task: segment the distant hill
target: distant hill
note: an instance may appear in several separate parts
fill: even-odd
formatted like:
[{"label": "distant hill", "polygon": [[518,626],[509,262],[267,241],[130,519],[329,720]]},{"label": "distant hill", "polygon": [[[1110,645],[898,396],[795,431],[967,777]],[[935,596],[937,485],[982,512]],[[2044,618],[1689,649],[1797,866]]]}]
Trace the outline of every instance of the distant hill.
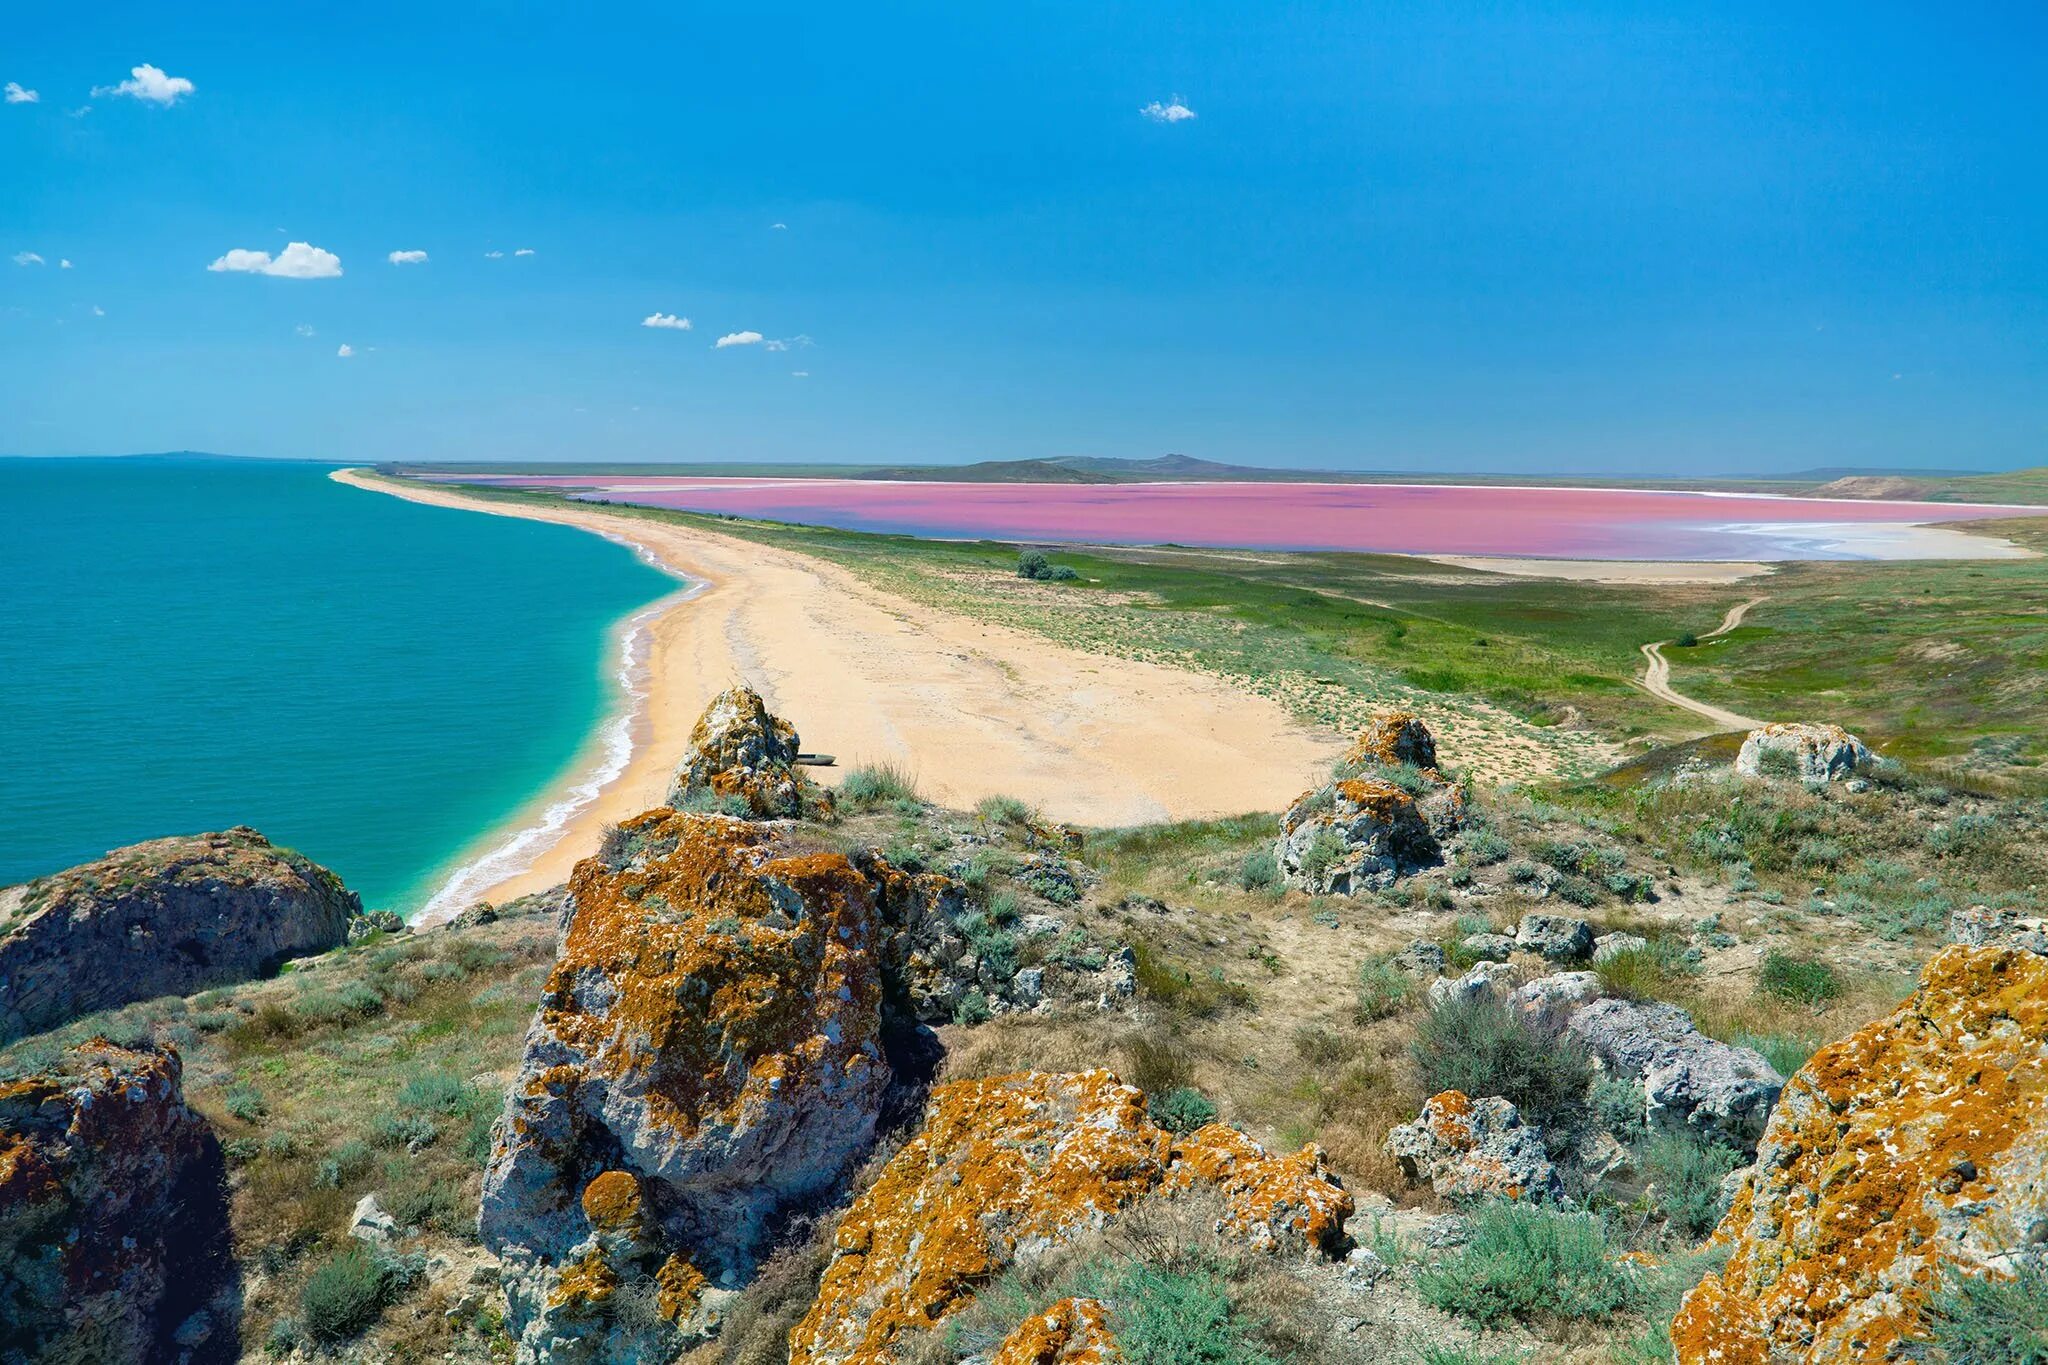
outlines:
[{"label": "distant hill", "polygon": [[887,467],[863,470],[851,477],[867,479],[913,481],[1108,484],[1164,480],[1242,481],[1264,479],[1298,480],[1331,477],[1327,472],[1278,470],[1230,465],[1177,454],[1142,459],[1076,456],[981,462],[959,465],[926,465]]},{"label": "distant hill", "polygon": [[2048,503],[2048,466],[1986,474],[1936,475],[1854,475],[1836,479],[1809,490],[1813,496],[1851,498],[2022,504],[2033,505]]},{"label": "distant hill", "polygon": [[1126,481],[1102,472],[1072,466],[1063,461],[1036,459],[988,461],[952,466],[900,466],[863,469],[848,476],[859,479],[886,481],[998,482],[1080,484],[1106,484]]}]

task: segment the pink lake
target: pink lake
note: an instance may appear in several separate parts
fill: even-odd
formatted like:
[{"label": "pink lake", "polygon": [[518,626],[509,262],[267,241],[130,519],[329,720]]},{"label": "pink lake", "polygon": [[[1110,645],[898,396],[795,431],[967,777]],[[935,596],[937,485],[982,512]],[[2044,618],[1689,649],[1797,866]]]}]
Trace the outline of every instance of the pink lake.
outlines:
[{"label": "pink lake", "polygon": [[577,497],[925,537],[1028,541],[1614,560],[1737,560],[2008,557],[2025,553],[2003,540],[1916,529],[1929,524],[2048,514],[2044,507],[1817,499],[1639,490],[1397,484],[1245,483],[1162,483],[1102,485],[854,481],[848,479],[475,475],[466,481],[562,489]]}]

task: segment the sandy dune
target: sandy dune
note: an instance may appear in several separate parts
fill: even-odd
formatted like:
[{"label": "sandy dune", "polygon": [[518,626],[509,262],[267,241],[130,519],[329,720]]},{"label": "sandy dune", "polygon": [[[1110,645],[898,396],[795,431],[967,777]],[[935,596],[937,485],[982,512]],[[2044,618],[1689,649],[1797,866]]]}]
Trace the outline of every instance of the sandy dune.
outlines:
[{"label": "sandy dune", "polygon": [[342,483],[423,503],[568,524],[633,543],[675,573],[710,585],[652,620],[647,705],[628,769],[572,818],[562,837],[522,874],[476,890],[476,898],[501,900],[554,885],[595,846],[603,825],[660,803],[696,716],[712,694],[745,681],[798,727],[807,749],[836,755],[839,767],[813,771],[828,783],[858,764],[889,760],[914,773],[925,797],[961,807],[998,792],[1023,798],[1054,818],[1095,826],[1279,809],[1301,792],[1341,749],[1341,737],[1307,730],[1276,704],[1190,672],[1070,650],[1018,631],[978,623],[888,596],[824,561],[690,528],[604,512],[513,506],[344,471],[333,476]]}]

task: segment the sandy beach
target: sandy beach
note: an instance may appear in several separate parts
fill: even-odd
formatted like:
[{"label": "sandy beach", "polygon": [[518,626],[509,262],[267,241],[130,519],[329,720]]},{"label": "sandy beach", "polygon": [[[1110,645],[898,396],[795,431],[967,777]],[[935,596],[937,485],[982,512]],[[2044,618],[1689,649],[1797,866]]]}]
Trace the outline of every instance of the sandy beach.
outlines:
[{"label": "sandy beach", "polygon": [[1035,636],[946,614],[881,593],[824,561],[688,528],[604,512],[507,505],[342,470],[332,477],[354,487],[426,504],[568,524],[629,543],[673,574],[703,584],[692,596],[673,599],[644,623],[648,648],[641,674],[647,698],[624,770],[570,816],[559,836],[522,871],[474,888],[461,898],[500,901],[557,884],[596,844],[604,825],[659,804],[696,717],[713,694],[737,682],[749,684],[799,729],[806,749],[836,755],[837,767],[812,771],[828,784],[863,763],[892,762],[912,772],[928,800],[964,807],[994,793],[1020,797],[1056,819],[1101,826],[1280,809],[1341,751],[1341,736],[1307,730],[1277,705],[1198,674],[1066,649]]}]

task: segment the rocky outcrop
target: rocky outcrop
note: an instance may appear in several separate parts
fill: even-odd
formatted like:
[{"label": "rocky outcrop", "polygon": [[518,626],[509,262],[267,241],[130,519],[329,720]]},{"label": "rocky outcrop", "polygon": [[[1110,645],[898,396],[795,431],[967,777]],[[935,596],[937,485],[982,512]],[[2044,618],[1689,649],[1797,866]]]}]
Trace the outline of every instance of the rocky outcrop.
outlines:
[{"label": "rocky outcrop", "polygon": [[1766,725],[1748,733],[1735,759],[1736,772],[1753,777],[1783,776],[1813,783],[1848,780],[1870,765],[1873,754],[1860,740],[1836,724],[1783,723]]},{"label": "rocky outcrop", "polygon": [[1592,955],[1595,944],[1594,932],[1585,921],[1559,915],[1533,914],[1524,917],[1519,923],[1514,942],[1517,950],[1535,953],[1553,962],[1568,963],[1583,961]]},{"label": "rocky outcrop", "polygon": [[855,1201],[835,1234],[834,1251],[813,1306],[789,1339],[791,1365],[881,1365],[909,1335],[929,1329],[962,1307],[1001,1269],[1104,1222],[1137,1199],[1195,1188],[1212,1188],[1223,1200],[1222,1231],[1283,1253],[1335,1249],[1352,1206],[1349,1195],[1324,1170],[1318,1148],[1276,1158],[1233,1130],[1213,1124],[1179,1140],[1147,1119],[1143,1094],[1104,1070],[1071,1075],[1019,1074],[942,1086],[934,1091],[922,1127]]},{"label": "rocky outcrop", "polygon": [[1283,877],[1290,884],[1313,894],[1356,894],[1389,886],[1400,876],[1442,860],[1439,844],[1412,795],[1391,783],[1376,778],[1360,777],[1338,780],[1301,796],[1284,814],[1276,854]]},{"label": "rocky outcrop", "polygon": [[480,1233],[504,1261],[509,1324],[526,1358],[633,1360],[643,1343],[605,1338],[609,1298],[636,1278],[659,1287],[644,1333],[683,1343],[712,1313],[718,1292],[744,1284],[779,1211],[830,1186],[871,1140],[892,1074],[883,1049],[884,918],[875,882],[838,853],[784,851],[763,825],[657,809],[626,823],[607,856],[580,863],[571,882],[572,911],[526,1047],[483,1187]]},{"label": "rocky outcrop", "polygon": [[2008,947],[2048,956],[2048,917],[2026,916],[2011,908],[1995,909],[1979,905],[1955,911],[1950,915],[1949,934],[1950,942],[1975,947]]},{"label": "rocky outcrop", "polygon": [[212,1132],[182,1099],[180,1058],[173,1049],[136,1053],[97,1039],[65,1055],[57,1070],[0,1083],[0,1357],[11,1360],[212,1362],[236,1359],[238,1339],[222,1157]]},{"label": "rocky outcrop", "polygon": [[1700,1033],[1685,1010],[1664,1003],[1638,1003],[1609,997],[1589,1004],[1571,1014],[1567,1027],[1586,1044],[1611,1075],[1640,1082],[1645,1094],[1645,1122],[1650,1129],[1686,1129],[1746,1152],[1754,1149],[1784,1081],[1758,1052],[1717,1041]]},{"label": "rocky outcrop", "polygon": [[0,1043],[48,1029],[85,1014],[163,995],[182,995],[267,974],[289,959],[342,945],[361,903],[334,874],[244,826],[222,832],[158,840],[114,850],[100,859],[31,882],[0,899]]},{"label": "rocky outcrop", "polygon": [[1370,766],[1388,766],[1407,765],[1433,771],[1439,766],[1433,735],[1417,716],[1405,711],[1388,711],[1375,716],[1361,731],[1340,761],[1344,766],[1355,769]]},{"label": "rocky outcrop", "polygon": [[2048,958],[2012,949],[1953,946],[1930,961],[1915,993],[1890,1016],[1819,1052],[1788,1082],[1748,1177],[1714,1237],[1729,1259],[1687,1296],[1671,1332],[1681,1365],[1773,1361],[1810,1363],[1894,1359],[1901,1345],[1919,1335],[1928,1296],[1948,1267],[1976,1273],[2009,1271],[2028,1242],[2048,1239]]},{"label": "rocky outcrop", "polygon": [[796,763],[800,755],[799,735],[788,722],[770,713],[759,695],[745,686],[734,686],[713,699],[694,726],[689,747],[679,765],[667,801],[678,809],[706,809],[755,818],[800,818],[829,815],[834,803],[830,792],[815,785]]},{"label": "rocky outcrop", "polygon": [[1440,1197],[1456,1199],[1492,1198],[1554,1200],[1562,1196],[1562,1184],[1538,1131],[1522,1122],[1514,1103],[1496,1096],[1474,1100],[1454,1089],[1428,1099],[1415,1122],[1392,1129],[1385,1145],[1411,1181],[1429,1183]]},{"label": "rocky outcrop", "polygon": [[1107,1309],[1095,1299],[1066,1298],[1022,1322],[989,1358],[988,1365],[1114,1365],[1127,1359],[1108,1324]]},{"label": "rocky outcrop", "polygon": [[1459,978],[1442,977],[1430,984],[1428,992],[1429,1001],[1433,1007],[1480,1000],[1503,1001],[1519,980],[1520,974],[1513,966],[1504,962],[1481,960]]}]

